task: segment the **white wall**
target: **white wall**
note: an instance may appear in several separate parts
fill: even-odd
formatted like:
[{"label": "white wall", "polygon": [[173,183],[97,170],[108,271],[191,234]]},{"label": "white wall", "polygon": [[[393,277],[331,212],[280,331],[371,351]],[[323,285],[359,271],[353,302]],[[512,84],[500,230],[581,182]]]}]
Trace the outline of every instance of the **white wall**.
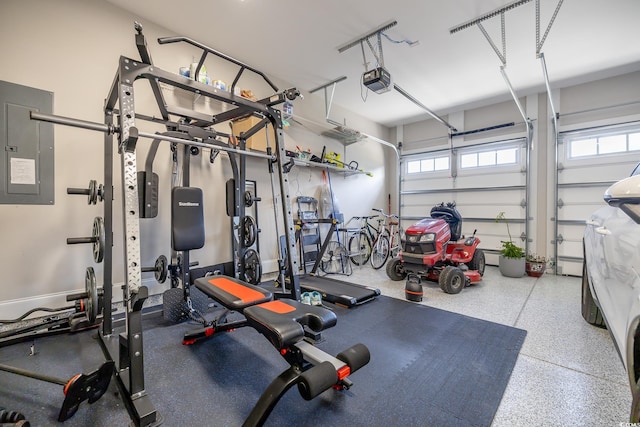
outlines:
[{"label": "white wall", "polygon": [[[133,22],[138,18],[105,2],[96,0],[3,0],[0,4],[0,80],[6,81],[54,92],[54,114],[102,123],[104,100],[112,83],[120,54],[136,59],[140,57],[135,46]],[[103,183],[103,134],[64,126],[55,126],[55,204],[51,206],[16,205],[0,205],[0,232],[4,249],[0,262],[4,277],[0,289],[0,318],[14,317],[35,306],[65,306],[64,295],[84,289],[84,274],[87,266],[93,266],[101,286],[102,265],[94,263],[90,245],[66,246],[66,237],[90,236],[94,217],[103,215],[102,204],[88,206],[85,196],[67,196],[66,187],[86,187],[91,178]],[[229,220],[225,213],[224,182],[232,176],[227,157],[222,153],[212,166],[207,155],[193,160],[191,185],[204,188],[207,237],[204,250],[194,251],[192,257],[203,265],[231,260]],[[388,149],[369,141],[355,144],[346,149],[347,160],[356,159],[362,169],[373,171],[374,176],[332,176],[332,184],[346,216],[363,214],[383,203],[388,184],[384,164]],[[158,254],[170,255],[169,191],[171,184],[171,164],[168,144],[162,144],[153,167],[160,177],[160,211],[157,218],[141,220],[141,260],[143,265],[152,265]],[[273,271],[277,255],[269,177],[264,161],[249,159],[250,171],[247,178],[258,181],[258,193],[264,199],[259,205],[261,255],[265,271]],[[157,45],[157,37],[176,35],[152,23],[141,20],[155,66],[177,73],[180,66],[188,65],[200,52],[185,44]],[[120,285],[124,281],[119,157],[115,160],[114,243],[114,300],[121,296]],[[388,141],[389,129],[334,106],[331,118]],[[313,195],[321,183],[319,171],[295,167],[290,176],[292,183],[291,194]],[[305,99],[295,101],[295,114],[320,122],[324,121],[324,101],[320,96],[306,94]],[[335,151],[344,150],[338,142],[309,133],[294,139],[284,137],[287,148],[297,145],[310,148],[319,155],[323,145]],[[137,113],[159,116],[147,82],[141,81],[134,86]],[[231,83],[237,69],[211,57],[206,64],[210,75]],[[259,98],[270,95],[272,91],[267,85],[245,73],[239,86],[252,89]],[[207,111],[210,105],[180,94],[167,93],[167,101]],[[157,285],[150,274],[143,274],[144,282],[154,294],[163,291],[169,284]],[[149,141],[138,142],[138,169],[143,168]],[[165,129],[139,120],[135,124],[147,132]],[[281,89],[292,86],[271,77]],[[211,47],[233,56],[221,45]],[[259,69],[261,64],[249,64]]]}]

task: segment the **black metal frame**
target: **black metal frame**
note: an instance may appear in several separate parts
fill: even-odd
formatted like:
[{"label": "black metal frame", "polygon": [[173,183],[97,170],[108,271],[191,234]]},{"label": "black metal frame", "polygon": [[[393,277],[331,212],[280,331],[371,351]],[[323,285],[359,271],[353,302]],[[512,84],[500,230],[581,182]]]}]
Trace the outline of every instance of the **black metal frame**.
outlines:
[{"label": "black metal frame", "polygon": [[[279,277],[288,276],[289,290],[284,287],[280,297],[300,300],[297,253],[285,161],[286,157],[281,113],[272,106],[297,98],[301,94],[293,87],[256,102],[159,69],[153,65],[140,24],[136,24],[136,43],[142,61],[121,56],[115,76],[104,105],[104,124],[34,112],[30,112],[31,119],[83,128],[104,133],[104,223],[105,235],[103,285],[103,317],[102,328],[98,336],[106,360],[115,362],[116,382],[125,405],[135,426],[150,426],[162,424],[162,418],[153,405],[145,389],[142,314],[142,307],[148,296],[148,288],[141,285],[140,241],[140,212],[137,171],[136,144],[140,137],[167,141],[188,146],[197,146],[229,152],[232,163],[236,161],[234,154],[239,156],[241,166],[236,169],[236,199],[239,215],[244,216],[243,196],[245,191],[245,156],[266,158],[269,172],[278,174],[282,200],[281,205],[287,249],[279,265]],[[123,204],[125,281],[122,287],[125,319],[125,331],[115,335],[112,310],[113,264],[113,217],[114,181],[113,176],[114,134],[118,134],[118,151],[121,162]],[[135,125],[134,82],[141,79],[149,80],[162,119],[140,115],[139,119],[166,125],[168,131],[182,131],[187,138],[179,138],[160,133],[152,134],[139,131]],[[230,110],[213,116],[182,108],[166,105],[159,82],[230,105]],[[239,145],[231,147],[233,136],[218,132],[207,127],[250,115],[261,117],[261,121],[249,130],[238,135]],[[245,151],[246,140],[270,123],[275,131],[275,151],[268,150],[267,154]],[[277,89],[262,73],[203,45],[196,45],[204,50],[202,62],[208,52],[222,57],[241,67],[234,81],[234,86],[245,69],[260,74],[272,88]],[[187,41],[192,44],[196,43],[182,37],[158,42]],[[218,136],[227,137],[229,145],[217,140]],[[170,114],[180,117],[180,121],[174,122],[169,119]],[[244,255],[244,248],[240,248],[239,257]]]},{"label": "black metal frame", "polygon": [[[267,123],[272,125],[276,135],[274,156],[267,156],[270,169],[278,172],[283,202],[282,207],[288,251],[285,263],[290,285],[287,297],[299,300],[300,294],[294,226],[289,207],[288,180],[283,171],[285,157],[281,113],[272,106],[298,96],[297,90],[290,89],[258,102],[241,97],[157,68],[153,64],[140,26],[136,24],[136,42],[142,61],[121,56],[116,74],[104,106],[106,130],[104,144],[105,227],[106,233],[104,280],[104,318],[99,340],[106,358],[116,362],[116,380],[126,407],[135,425],[158,425],[163,421],[145,390],[142,307],[148,295],[147,287],[141,285],[139,208],[137,187],[136,144],[140,136],[146,137],[135,126],[134,92],[133,83],[141,78],[149,81],[165,124],[168,130],[186,131],[190,136],[202,139],[201,145],[213,148],[226,146],[214,139],[220,134],[205,127],[253,114],[263,118],[256,126],[239,136],[239,150],[243,152],[246,139],[264,128]],[[118,148],[122,165],[125,271],[126,276],[123,288],[126,322],[126,329],[115,337],[111,309],[113,279],[112,275],[113,255],[113,133],[119,133]],[[160,90],[159,82],[230,105],[230,110],[213,116],[167,105]],[[251,154],[228,150],[240,154],[240,165],[237,169],[236,191],[239,217],[244,217],[244,189],[245,155]],[[198,45],[203,51],[200,67],[207,53],[221,54],[203,45]],[[243,70],[257,71],[233,59],[241,68],[234,82],[234,86]],[[169,115],[180,116],[183,120],[179,123],[169,121]],[[190,41],[180,38],[171,40],[159,39],[160,44],[175,41]],[[263,74],[258,72],[272,88],[277,89]],[[116,115],[118,119],[118,130],[113,126]],[[278,164],[277,168],[271,168],[271,162]],[[237,254],[242,258],[244,247]],[[161,134],[156,139],[164,139]],[[184,144],[190,144],[186,138]]]}]

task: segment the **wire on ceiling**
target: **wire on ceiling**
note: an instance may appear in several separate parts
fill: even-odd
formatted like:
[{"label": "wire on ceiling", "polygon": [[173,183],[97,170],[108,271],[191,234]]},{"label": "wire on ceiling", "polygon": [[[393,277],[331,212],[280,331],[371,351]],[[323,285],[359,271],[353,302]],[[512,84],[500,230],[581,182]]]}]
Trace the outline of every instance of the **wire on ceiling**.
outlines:
[{"label": "wire on ceiling", "polygon": [[392,38],[384,32],[380,33],[389,41],[395,44],[398,44],[405,43],[411,47],[415,46],[419,44],[419,40],[412,41],[407,39],[397,40],[396,40]]}]

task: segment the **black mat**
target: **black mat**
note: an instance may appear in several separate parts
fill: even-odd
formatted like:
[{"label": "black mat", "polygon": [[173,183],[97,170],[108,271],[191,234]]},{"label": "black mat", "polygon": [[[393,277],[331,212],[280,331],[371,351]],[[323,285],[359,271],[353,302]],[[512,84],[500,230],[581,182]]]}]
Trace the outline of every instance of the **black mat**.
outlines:
[{"label": "black mat", "polygon": [[[289,391],[275,408],[266,425],[311,426],[487,426],[491,424],[525,337],[526,331],[387,297],[379,297],[375,301],[354,309],[334,308],[339,317],[337,326],[323,333],[324,341],[317,346],[334,355],[357,342],[365,343],[371,351],[371,363],[351,376],[354,386],[346,392],[327,391],[311,402],[302,399],[295,388]],[[244,328],[231,333],[224,333],[192,346],[180,345],[182,334],[194,326],[189,324],[167,325],[160,317],[145,319],[145,347],[146,387],[152,402],[163,418],[165,426],[240,426],[263,391],[288,365],[268,342],[253,329]],[[28,356],[29,342],[0,349],[0,362],[66,378],[78,371],[87,371],[97,368],[103,360],[93,333],[40,338],[36,344],[37,356]],[[23,412],[35,426],[64,425],[55,422],[62,398],[62,387],[0,372],[0,407]],[[109,392],[93,405],[83,404],[73,418],[65,422],[64,426],[126,426],[129,420],[112,382]]]}]

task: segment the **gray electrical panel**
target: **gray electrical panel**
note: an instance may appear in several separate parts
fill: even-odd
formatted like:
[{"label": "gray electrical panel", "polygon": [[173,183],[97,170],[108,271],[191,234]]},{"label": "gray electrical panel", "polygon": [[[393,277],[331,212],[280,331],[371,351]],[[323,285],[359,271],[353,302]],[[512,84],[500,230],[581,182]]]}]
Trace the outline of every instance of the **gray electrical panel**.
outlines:
[{"label": "gray electrical panel", "polygon": [[0,204],[33,204],[54,205],[54,141],[53,124],[30,120],[30,111],[53,114],[53,93],[0,80],[0,160]]}]

